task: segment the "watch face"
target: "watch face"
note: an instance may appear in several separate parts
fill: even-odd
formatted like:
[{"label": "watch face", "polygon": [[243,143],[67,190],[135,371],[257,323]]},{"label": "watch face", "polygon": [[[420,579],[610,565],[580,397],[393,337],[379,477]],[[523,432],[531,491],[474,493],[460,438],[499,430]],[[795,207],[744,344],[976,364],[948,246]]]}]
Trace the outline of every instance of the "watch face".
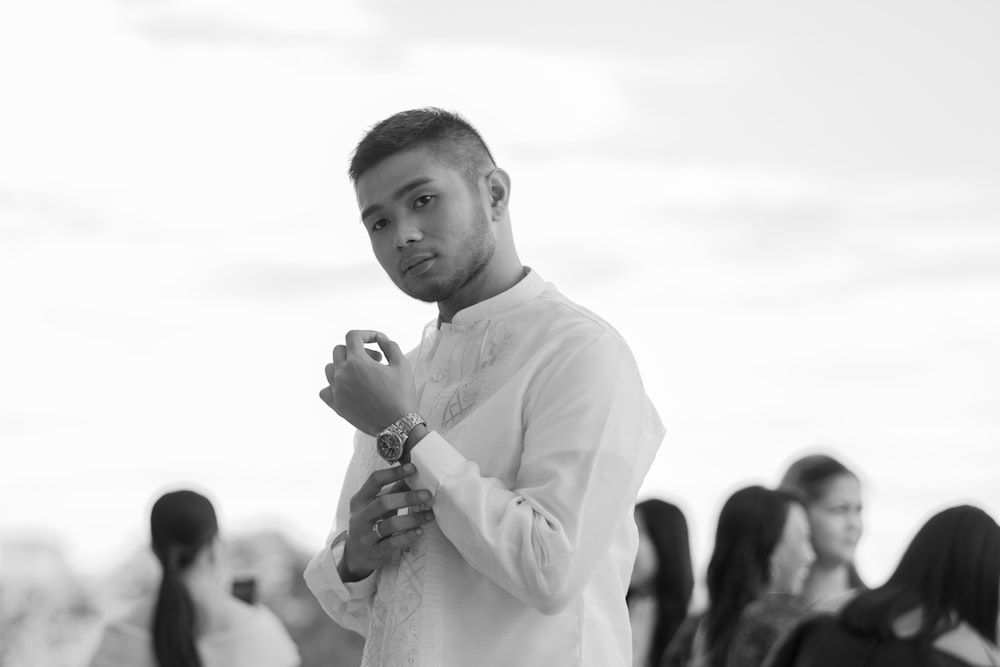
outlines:
[{"label": "watch face", "polygon": [[403,442],[395,433],[384,431],[378,434],[376,442],[378,451],[381,457],[387,461],[394,462],[401,458]]}]

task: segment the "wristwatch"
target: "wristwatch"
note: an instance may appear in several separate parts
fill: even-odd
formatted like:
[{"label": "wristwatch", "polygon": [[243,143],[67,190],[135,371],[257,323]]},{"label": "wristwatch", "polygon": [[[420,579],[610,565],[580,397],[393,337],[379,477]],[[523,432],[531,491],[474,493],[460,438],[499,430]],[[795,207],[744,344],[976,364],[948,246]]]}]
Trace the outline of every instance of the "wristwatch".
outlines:
[{"label": "wristwatch", "polygon": [[395,463],[401,458],[406,440],[412,429],[419,424],[425,424],[425,420],[416,412],[410,412],[405,415],[378,433],[376,437],[376,444],[379,455],[389,463]]}]

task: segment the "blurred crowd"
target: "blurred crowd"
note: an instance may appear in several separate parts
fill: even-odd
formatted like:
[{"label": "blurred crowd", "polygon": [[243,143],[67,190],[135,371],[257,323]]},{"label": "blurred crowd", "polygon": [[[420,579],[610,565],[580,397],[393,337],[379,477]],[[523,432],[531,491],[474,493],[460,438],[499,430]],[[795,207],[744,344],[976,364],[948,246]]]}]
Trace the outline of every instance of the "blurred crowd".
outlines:
[{"label": "blurred crowd", "polygon": [[[627,598],[632,630],[634,667],[803,667],[928,665],[947,667],[1000,665],[997,641],[1000,588],[1000,526],[984,511],[967,505],[946,508],[921,525],[886,582],[866,582],[855,567],[855,551],[863,535],[863,491],[860,475],[829,455],[814,454],[795,461],[772,489],[757,484],[740,488],[726,498],[718,515],[711,558],[704,573],[694,571],[687,521],[681,508],[667,500],[650,496],[634,506],[638,549]],[[150,513],[151,553],[137,553],[109,579],[90,589],[49,567],[52,591],[18,595],[9,582],[0,589],[0,665],[27,667],[31,665],[156,666],[199,664],[274,667],[360,664],[363,638],[332,623],[305,587],[301,575],[308,557],[276,532],[223,541],[213,505],[206,495],[180,488],[157,497]],[[707,600],[694,604],[696,581],[705,583]],[[49,561],[38,551],[32,558],[37,569]]]},{"label": "blurred crowd", "polygon": [[[58,543],[41,536],[9,536],[0,547],[0,667],[83,667],[89,664],[106,626],[127,613],[140,600],[147,599],[159,587],[160,565],[147,543],[136,543],[134,548],[109,561],[106,567],[83,575],[75,570]],[[313,553],[279,528],[236,532],[222,528],[216,578],[219,588],[243,594],[247,581],[254,583],[251,593],[255,604],[267,607],[278,617],[297,647],[303,667],[356,667],[359,663],[364,639],[330,620],[304,582],[302,573]]]},{"label": "blurred crowd", "polygon": [[997,643],[1000,584],[1000,526],[980,508],[965,505],[950,507],[929,518],[917,531],[888,580],[875,587],[861,578],[855,565],[855,551],[863,532],[861,483],[859,475],[831,456],[816,453],[793,462],[776,487],[746,486],[729,495],[719,513],[712,554],[704,578],[709,598],[703,609],[691,609],[694,582],[687,525],[680,508],[656,497],[637,503],[635,516],[641,542],[627,598],[633,634],[633,667],[959,667],[1000,665]]}]

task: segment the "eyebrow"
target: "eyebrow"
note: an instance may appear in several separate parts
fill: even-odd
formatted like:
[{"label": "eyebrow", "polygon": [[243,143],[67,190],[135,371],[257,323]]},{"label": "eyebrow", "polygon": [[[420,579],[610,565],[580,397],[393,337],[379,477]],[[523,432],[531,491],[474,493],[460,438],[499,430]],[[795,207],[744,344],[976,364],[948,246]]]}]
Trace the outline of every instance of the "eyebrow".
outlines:
[{"label": "eyebrow", "polygon": [[[414,179],[404,184],[393,192],[391,197],[393,201],[398,201],[411,191],[421,186],[434,181],[432,177],[422,176]],[[381,208],[381,204],[376,203],[365,208],[361,213],[361,219],[364,220],[373,213]]]}]

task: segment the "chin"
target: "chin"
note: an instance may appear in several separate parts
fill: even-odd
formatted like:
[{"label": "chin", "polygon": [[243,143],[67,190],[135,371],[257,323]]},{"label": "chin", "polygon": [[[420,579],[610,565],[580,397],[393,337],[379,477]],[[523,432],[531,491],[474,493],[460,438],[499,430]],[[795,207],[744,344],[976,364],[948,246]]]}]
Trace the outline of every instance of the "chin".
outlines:
[{"label": "chin", "polygon": [[397,287],[407,295],[415,299],[428,303],[436,303],[446,298],[446,295],[440,285],[434,284],[413,285],[406,282],[405,278],[396,282]]},{"label": "chin", "polygon": [[855,546],[845,548],[835,555],[840,560],[843,565],[850,565],[854,562],[855,558]]}]

